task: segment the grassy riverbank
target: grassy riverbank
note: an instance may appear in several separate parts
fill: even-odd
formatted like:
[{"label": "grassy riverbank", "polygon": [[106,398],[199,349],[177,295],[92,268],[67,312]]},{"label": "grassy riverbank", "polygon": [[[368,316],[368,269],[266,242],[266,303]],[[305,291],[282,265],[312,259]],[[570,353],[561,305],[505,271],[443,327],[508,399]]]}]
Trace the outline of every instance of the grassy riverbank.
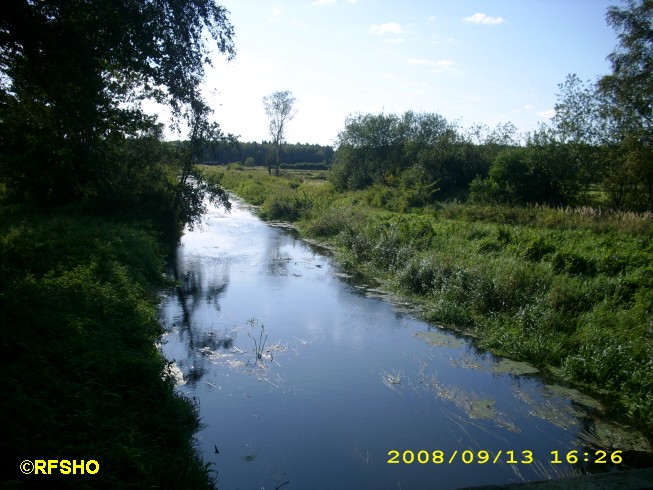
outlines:
[{"label": "grassy riverbank", "polygon": [[380,186],[357,192],[336,193],[319,174],[286,173],[279,179],[258,171],[206,169],[208,175],[224,174],[221,183],[260,208],[260,215],[266,219],[295,221],[303,235],[325,241],[337,248],[339,259],[345,266],[380,280],[384,286],[421,305],[425,320],[450,327],[474,337],[477,345],[496,353],[531,362],[557,376],[598,392],[614,413],[651,437],[653,430],[653,223],[651,216],[580,209],[523,208],[446,203],[422,208],[410,208],[410,194]]},{"label": "grassy riverbank", "polygon": [[[3,401],[0,415],[4,423],[2,434],[3,469],[2,478],[11,488],[213,488],[209,473],[195,450],[192,438],[199,424],[196,406],[173,392],[174,381],[164,374],[167,364],[155,344],[162,332],[156,316],[157,291],[163,284],[163,248],[145,226],[123,224],[104,218],[84,216],[73,211],[55,211],[46,215],[21,208],[1,208],[0,213],[0,303]],[[55,468],[50,475],[22,475],[18,469],[22,460],[96,460],[100,469],[95,475],[62,475]]]}]

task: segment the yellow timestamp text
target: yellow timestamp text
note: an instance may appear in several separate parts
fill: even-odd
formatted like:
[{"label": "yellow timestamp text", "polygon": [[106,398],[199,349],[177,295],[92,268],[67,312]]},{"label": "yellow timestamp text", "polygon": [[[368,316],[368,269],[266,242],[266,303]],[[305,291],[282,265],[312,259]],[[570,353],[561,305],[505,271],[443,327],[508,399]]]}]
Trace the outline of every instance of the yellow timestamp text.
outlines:
[{"label": "yellow timestamp text", "polygon": [[[460,462],[464,464],[495,464],[499,463],[510,464],[532,464],[534,460],[534,452],[530,450],[500,450],[493,452],[486,450],[467,450],[446,452],[442,450],[423,450],[418,451],[408,450],[401,451],[397,450],[389,450],[387,464],[452,464]],[[592,452],[575,450],[563,452],[555,450],[549,452],[548,459],[551,464],[560,464],[564,463],[573,464],[585,462],[590,463],[603,464],[607,463],[618,464],[623,463],[622,451],[615,451],[611,452],[598,450]]]}]

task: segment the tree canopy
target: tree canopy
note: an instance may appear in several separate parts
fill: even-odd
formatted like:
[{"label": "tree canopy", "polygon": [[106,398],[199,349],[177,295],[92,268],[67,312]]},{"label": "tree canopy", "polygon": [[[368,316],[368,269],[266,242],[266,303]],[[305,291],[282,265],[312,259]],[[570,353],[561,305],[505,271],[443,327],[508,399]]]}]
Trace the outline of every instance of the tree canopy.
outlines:
[{"label": "tree canopy", "polygon": [[191,127],[204,126],[203,130],[191,129],[193,135],[217,135],[215,126],[208,133],[207,118],[211,111],[202,98],[200,88],[213,46],[230,60],[235,54],[233,28],[228,19],[226,9],[210,0],[146,0],[135,2],[128,0],[7,0],[0,12],[0,175],[15,197],[32,199],[49,205],[81,198],[95,192],[116,162],[107,161],[109,150],[127,138],[160,137],[161,132],[154,118],[146,115],[141,107],[142,100],[151,99],[170,106],[176,125],[185,120]]},{"label": "tree canopy", "polygon": [[478,175],[486,176],[493,157],[504,147],[514,141],[514,126],[501,126],[491,129],[478,126],[466,133],[455,123],[449,121],[439,114],[407,112],[402,115],[390,114],[356,114],[347,118],[344,130],[339,133],[336,152],[330,178],[336,189],[361,189],[374,184],[383,184],[402,187],[410,194],[409,200],[412,205],[420,205],[437,197],[454,197],[466,191],[471,181]]},{"label": "tree canopy", "polygon": [[601,183],[614,207],[653,211],[653,0],[627,0],[623,7],[612,6],[607,9],[607,23],[617,31],[618,44],[608,57],[613,71],[602,77],[595,83],[583,82],[575,75],[569,75],[561,88],[560,100],[556,106],[555,124],[563,140],[581,147],[585,145],[586,169],[591,169],[595,180]]}]

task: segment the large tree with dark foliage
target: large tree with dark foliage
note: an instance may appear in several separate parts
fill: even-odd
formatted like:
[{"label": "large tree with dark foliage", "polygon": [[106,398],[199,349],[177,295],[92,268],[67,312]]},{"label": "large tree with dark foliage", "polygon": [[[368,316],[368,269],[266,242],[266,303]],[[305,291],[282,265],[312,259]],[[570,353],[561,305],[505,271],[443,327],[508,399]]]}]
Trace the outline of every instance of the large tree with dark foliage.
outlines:
[{"label": "large tree with dark foliage", "polygon": [[[210,109],[201,97],[200,88],[212,48],[229,58],[234,57],[233,30],[224,8],[209,0],[6,0],[0,12],[0,174],[8,193],[17,199],[28,199],[47,206],[90,198],[109,191],[114,180],[130,181],[120,173],[133,171],[115,160],[124,152],[127,140],[160,140],[161,130],[154,119],[141,110],[141,101],[151,99],[169,106],[177,124],[184,121],[189,125],[191,140],[221,136],[218,128],[208,123]],[[180,204],[188,199],[180,194],[192,192],[187,180],[192,170],[193,150],[199,146],[193,142],[177,160],[180,166],[174,173],[183,177],[168,189]]]}]

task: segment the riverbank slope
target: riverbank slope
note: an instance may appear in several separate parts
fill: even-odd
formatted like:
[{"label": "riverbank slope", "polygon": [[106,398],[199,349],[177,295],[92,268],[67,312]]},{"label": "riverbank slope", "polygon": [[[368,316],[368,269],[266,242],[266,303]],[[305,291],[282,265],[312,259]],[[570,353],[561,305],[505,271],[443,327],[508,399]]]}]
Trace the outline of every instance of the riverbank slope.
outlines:
[{"label": "riverbank slope", "polygon": [[[1,479],[12,488],[214,488],[210,474],[194,447],[193,436],[199,425],[197,406],[174,392],[174,380],[165,374],[168,364],[155,345],[162,332],[156,313],[159,288],[164,284],[163,271],[165,252],[154,231],[144,224],[118,222],[106,217],[88,216],[69,209],[44,213],[19,207],[0,208],[0,316],[2,320],[0,347],[4,369],[0,373],[4,394],[0,417],[5,423],[2,436],[3,469]],[[60,460],[48,474],[21,474],[21,461]],[[83,474],[66,474],[61,460],[81,460],[98,462],[85,467]]]}]

